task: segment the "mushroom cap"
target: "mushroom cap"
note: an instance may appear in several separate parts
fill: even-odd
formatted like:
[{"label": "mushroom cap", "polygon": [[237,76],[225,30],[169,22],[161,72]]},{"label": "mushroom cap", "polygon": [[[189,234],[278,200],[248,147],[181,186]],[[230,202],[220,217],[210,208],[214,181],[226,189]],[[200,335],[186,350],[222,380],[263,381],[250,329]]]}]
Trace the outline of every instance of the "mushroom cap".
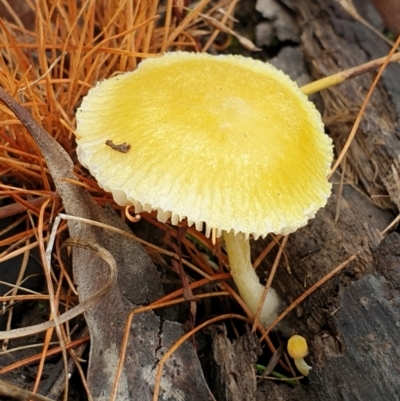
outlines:
[{"label": "mushroom cap", "polygon": [[294,359],[298,359],[303,358],[307,355],[308,351],[308,346],[306,340],[303,336],[297,335],[293,335],[288,341],[287,348],[288,354]]},{"label": "mushroom cap", "polygon": [[[77,113],[77,154],[82,165],[88,168],[101,187],[110,192],[119,205],[133,204],[136,212],[157,210],[159,221],[165,221],[170,217],[173,225],[186,218],[200,230],[206,223],[206,235],[215,227],[219,236],[222,230],[258,237],[273,233],[287,234],[306,224],[326,202],[332,188],[327,179],[333,155],[331,139],[324,133],[320,115],[314,106],[289,77],[269,64],[240,56],[174,52],[157,58],[144,60],[135,71],[122,74],[101,82],[89,91]],[[131,147],[125,154],[106,144],[106,140],[116,145],[125,143]]]}]

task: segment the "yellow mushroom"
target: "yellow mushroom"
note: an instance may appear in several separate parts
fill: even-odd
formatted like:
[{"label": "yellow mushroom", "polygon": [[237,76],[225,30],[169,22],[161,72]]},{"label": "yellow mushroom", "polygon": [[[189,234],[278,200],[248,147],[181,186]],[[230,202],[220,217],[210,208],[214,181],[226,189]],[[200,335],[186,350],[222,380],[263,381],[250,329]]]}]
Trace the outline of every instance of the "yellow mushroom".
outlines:
[{"label": "yellow mushroom", "polygon": [[[331,139],[325,135],[320,115],[314,106],[289,77],[269,64],[248,58],[230,55],[222,56],[181,52],[174,52],[156,58],[144,60],[135,71],[122,74],[101,82],[89,91],[77,113],[77,155],[83,166],[87,167],[103,188],[111,193],[119,205],[133,205],[136,212],[156,210],[158,219],[176,224],[184,219],[209,236],[212,229],[224,237],[232,275],[242,298],[252,312],[256,312],[263,288],[251,264],[249,238],[250,234],[256,239],[271,233],[287,234],[306,224],[326,202],[331,190],[331,185],[326,178],[333,156]],[[275,319],[280,301],[274,290],[270,289],[259,319],[266,327]]]},{"label": "yellow mushroom", "polygon": [[295,365],[300,373],[305,376],[308,376],[309,372],[312,368],[305,362],[304,358],[308,353],[308,348],[306,340],[303,336],[298,335],[294,335],[288,340],[287,349],[288,353],[294,360]]}]

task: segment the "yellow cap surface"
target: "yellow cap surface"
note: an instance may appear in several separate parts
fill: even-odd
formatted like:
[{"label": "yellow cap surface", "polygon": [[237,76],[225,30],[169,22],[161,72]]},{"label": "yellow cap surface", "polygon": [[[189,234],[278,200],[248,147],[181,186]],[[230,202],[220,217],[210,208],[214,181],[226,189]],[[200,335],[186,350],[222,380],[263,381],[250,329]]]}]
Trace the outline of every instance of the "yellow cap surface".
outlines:
[{"label": "yellow cap surface", "polygon": [[[315,108],[286,75],[266,63],[239,56],[214,56],[203,54],[176,52],[154,59],[147,59],[133,72],[123,74],[97,84],[84,99],[77,113],[77,150],[79,159],[105,190],[112,192],[115,201],[120,205],[133,204],[137,211],[157,209],[161,222],[170,217],[175,224],[184,218],[199,227],[205,222],[208,233],[210,228],[264,236],[271,232],[287,234],[302,226],[326,203],[332,187],[326,179],[333,156],[331,140],[324,133],[320,115]],[[131,146],[127,153],[122,153],[105,144],[110,140],[117,145],[125,142]]]},{"label": "yellow cap surface", "polygon": [[287,347],[288,353],[293,359],[303,358],[307,355],[308,351],[308,348],[306,340],[303,336],[297,335],[293,335],[288,341]]}]

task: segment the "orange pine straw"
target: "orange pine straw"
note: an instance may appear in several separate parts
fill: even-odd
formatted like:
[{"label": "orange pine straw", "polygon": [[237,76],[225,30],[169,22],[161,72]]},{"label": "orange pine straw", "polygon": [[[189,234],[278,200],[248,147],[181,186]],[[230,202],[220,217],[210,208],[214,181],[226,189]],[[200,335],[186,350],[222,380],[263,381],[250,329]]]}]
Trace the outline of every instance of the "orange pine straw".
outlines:
[{"label": "orange pine straw", "polygon": [[253,264],[253,268],[256,269],[261,263],[269,253],[275,246],[276,245],[278,245],[280,240],[282,237],[282,235],[275,235],[273,239],[265,248],[260,254],[254,262]]},{"label": "orange pine straw", "polygon": [[127,220],[133,223],[136,223],[140,221],[141,220],[141,216],[140,214],[132,215],[129,213],[129,209],[132,207],[129,205],[128,204],[125,208],[124,213]]},{"label": "orange pine straw", "polygon": [[[238,1],[239,0],[235,0],[231,1],[228,9],[224,14],[223,18],[219,21],[222,25],[228,22],[230,16],[233,15],[234,10]],[[206,52],[209,48],[213,43],[220,32],[220,30],[219,29],[215,29],[215,30],[208,40],[204,47],[203,46],[202,52]],[[228,35],[227,40],[228,43],[230,43],[231,39],[230,35]],[[225,44],[221,46],[221,50],[222,50],[226,47],[224,47]]]},{"label": "orange pine straw", "polygon": [[17,256],[22,254],[28,250],[30,250],[36,248],[38,245],[38,241],[31,243],[23,248],[15,250],[15,251],[9,253],[4,256],[1,256],[0,261],[2,263],[8,260],[12,259]]},{"label": "orange pine straw", "polygon": [[[151,305],[155,306],[156,305],[163,304],[183,294],[183,288],[179,288],[181,289],[176,290],[153,302]],[[192,290],[211,283],[210,279],[204,278],[192,283],[189,284],[189,288]],[[228,273],[220,273],[213,276],[212,275],[212,280],[215,281],[231,279],[231,275]]]},{"label": "orange pine straw", "polygon": [[[85,177],[79,176],[79,181],[74,179],[66,178],[61,181],[67,182],[74,185],[82,187],[88,191],[89,192],[98,192],[103,191],[102,189],[96,186],[94,181],[86,179]],[[109,201],[112,201],[112,198],[110,196]],[[110,195],[105,193],[104,195]]]},{"label": "orange pine straw", "polygon": [[[33,363],[40,361],[43,356],[43,351],[42,353],[31,356],[20,361],[15,362],[1,369],[0,370],[0,375],[10,372],[14,370]],[[78,339],[70,342],[65,345],[65,348],[68,350],[74,348],[87,342],[90,340],[90,336],[88,335]],[[47,358],[58,354],[62,351],[62,347],[57,347],[47,350],[45,357]]]},{"label": "orange pine straw", "polygon": [[[47,353],[49,352],[49,348],[51,340],[54,331],[54,327],[46,331],[43,347],[37,370],[35,381],[32,390],[33,393],[37,393],[39,387],[43,372],[45,362],[46,362]],[[63,353],[65,349],[65,343],[61,348]]]},{"label": "orange pine straw", "polygon": [[187,15],[179,26],[175,28],[175,29],[168,38],[165,44],[163,47],[165,50],[170,47],[173,43],[184,30],[194,19],[198,17],[202,10],[210,1],[211,0],[201,0],[200,2],[196,4],[195,8],[191,10],[191,12],[187,14]]},{"label": "orange pine straw", "polygon": [[[13,300],[16,301],[32,300],[39,301],[48,301],[49,299],[49,295],[39,294],[32,295],[26,294],[22,295],[12,295],[0,296],[0,302],[8,302]],[[65,301],[78,301],[78,297],[76,296],[60,295],[60,300]]]},{"label": "orange pine straw", "polygon": [[0,193],[5,194],[14,194],[12,193],[19,194],[32,195],[41,196],[45,196],[47,195],[56,198],[59,196],[56,192],[52,191],[38,190],[34,190],[22,188],[20,188],[0,183],[0,189],[4,189],[5,190]]},{"label": "orange pine straw", "polygon": [[[0,240],[0,246],[4,246],[12,244],[18,241],[34,235],[36,231],[35,229],[30,229],[25,231],[4,239],[5,240]],[[43,229],[47,230],[48,229],[48,225],[47,224],[43,226]],[[47,199],[45,202],[49,201]]]},{"label": "orange pine straw", "polygon": [[[39,215],[41,208],[36,208],[32,202],[26,201],[24,199],[19,196],[15,194],[11,194],[11,196],[14,200],[14,201],[18,203],[27,210],[28,210],[32,213],[37,216]],[[50,199],[45,199],[43,203],[40,206],[42,207],[44,202],[46,202]]]}]

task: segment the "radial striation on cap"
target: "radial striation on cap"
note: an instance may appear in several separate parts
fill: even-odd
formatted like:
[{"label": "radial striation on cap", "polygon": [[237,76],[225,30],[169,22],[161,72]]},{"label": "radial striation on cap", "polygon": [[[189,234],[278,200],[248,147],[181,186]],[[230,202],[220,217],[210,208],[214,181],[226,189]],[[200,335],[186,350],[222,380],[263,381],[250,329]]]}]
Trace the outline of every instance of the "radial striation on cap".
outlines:
[{"label": "radial striation on cap", "polygon": [[[136,70],[98,83],[84,99],[77,113],[77,151],[79,159],[105,190],[111,192],[119,205],[133,204],[137,212],[157,210],[161,222],[171,217],[174,224],[185,218],[199,229],[205,223],[208,233],[210,228],[259,237],[272,233],[287,234],[306,224],[326,202],[331,190],[327,177],[333,156],[332,142],[324,132],[320,115],[313,105],[290,78],[269,64],[239,56],[214,56],[203,54],[176,52],[143,61]],[[130,148],[125,154],[106,144],[107,140],[116,145],[127,143]]]}]

